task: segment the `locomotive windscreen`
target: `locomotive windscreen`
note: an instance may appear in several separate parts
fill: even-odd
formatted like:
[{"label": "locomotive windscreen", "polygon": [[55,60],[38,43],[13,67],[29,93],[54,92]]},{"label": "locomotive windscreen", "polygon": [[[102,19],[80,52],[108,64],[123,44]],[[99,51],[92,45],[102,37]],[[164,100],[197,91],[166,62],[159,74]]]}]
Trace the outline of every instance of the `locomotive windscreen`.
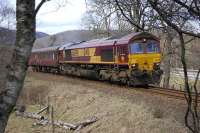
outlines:
[{"label": "locomotive windscreen", "polygon": [[158,42],[153,40],[149,40],[145,42],[134,42],[130,44],[130,52],[131,54],[146,53],[155,53],[160,52],[160,50]]},{"label": "locomotive windscreen", "polygon": [[144,49],[142,43],[136,42],[130,45],[131,54],[132,53],[143,53],[144,51]]},{"label": "locomotive windscreen", "polygon": [[158,43],[155,41],[149,41],[148,43],[147,41],[146,48],[146,52],[149,53],[155,53],[160,51]]}]

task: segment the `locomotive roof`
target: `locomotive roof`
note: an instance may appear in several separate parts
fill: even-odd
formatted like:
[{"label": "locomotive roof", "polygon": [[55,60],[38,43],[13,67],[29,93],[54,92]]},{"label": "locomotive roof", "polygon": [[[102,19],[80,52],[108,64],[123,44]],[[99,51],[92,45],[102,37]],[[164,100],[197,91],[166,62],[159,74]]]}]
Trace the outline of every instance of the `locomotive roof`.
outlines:
[{"label": "locomotive roof", "polygon": [[105,39],[107,40],[103,39],[98,39],[100,40],[92,41],[88,41],[80,43],[76,45],[72,45],[66,48],[67,49],[83,48],[89,47],[93,47],[104,46],[113,45],[114,44],[114,40],[109,40]]},{"label": "locomotive roof", "polygon": [[79,44],[66,47],[66,49],[84,48],[89,47],[93,47],[106,46],[110,46],[114,45],[115,41],[116,43],[116,45],[128,44],[131,40],[139,39],[144,37],[147,38],[152,38],[156,40],[160,40],[157,37],[152,34],[151,34],[147,32],[138,32],[136,33],[132,33],[117,39],[113,39],[107,38],[92,40],[80,43]]},{"label": "locomotive roof", "polygon": [[[36,52],[51,51],[67,49],[85,48],[90,47],[108,46],[111,46],[115,44],[115,45],[120,45],[127,44],[131,41],[137,39],[144,38],[142,37],[148,38],[152,38],[156,40],[159,40],[159,38],[158,38],[152,34],[147,32],[138,32],[136,33],[132,33],[125,36],[123,36],[120,38],[115,38],[111,37],[99,39],[95,39],[87,41],[78,42],[63,44],[65,45],[51,47],[38,49],[32,50],[32,52]],[[115,43],[116,41],[116,44]]]},{"label": "locomotive roof", "polygon": [[71,43],[67,43],[60,46],[59,49],[59,50],[63,50],[63,49],[68,47],[73,44],[72,41]]},{"label": "locomotive roof", "polygon": [[154,38],[155,40],[159,40],[159,38],[152,34],[147,32],[135,32],[137,33],[132,33],[125,36],[120,39],[125,40],[132,40],[139,39],[144,37],[149,38]]}]

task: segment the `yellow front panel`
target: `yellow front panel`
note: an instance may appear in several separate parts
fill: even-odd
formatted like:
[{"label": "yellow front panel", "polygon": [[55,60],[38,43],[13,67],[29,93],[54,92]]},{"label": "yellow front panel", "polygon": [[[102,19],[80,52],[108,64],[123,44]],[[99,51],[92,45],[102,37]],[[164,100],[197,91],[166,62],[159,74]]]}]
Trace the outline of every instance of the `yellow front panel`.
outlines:
[{"label": "yellow front panel", "polygon": [[151,53],[147,54],[130,54],[129,57],[128,65],[129,63],[129,68],[134,64],[138,64],[138,68],[141,70],[146,70],[150,71],[153,70],[154,63],[156,63],[160,62],[161,55],[159,54],[161,53]]}]

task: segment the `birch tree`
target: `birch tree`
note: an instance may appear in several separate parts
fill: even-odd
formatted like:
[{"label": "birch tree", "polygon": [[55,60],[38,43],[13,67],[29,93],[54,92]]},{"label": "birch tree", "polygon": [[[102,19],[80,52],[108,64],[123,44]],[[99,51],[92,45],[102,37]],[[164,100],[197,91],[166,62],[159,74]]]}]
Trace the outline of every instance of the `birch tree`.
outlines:
[{"label": "birch tree", "polygon": [[0,1],[0,26],[6,26],[6,24],[8,29],[10,26],[11,21],[15,21],[13,19],[15,15],[15,11],[10,5],[7,1]]},{"label": "birch tree", "polygon": [[23,86],[26,73],[28,60],[35,40],[36,16],[37,13],[42,6],[47,0],[41,0],[39,4],[35,10],[35,0],[17,0],[16,3],[16,19],[17,23],[16,28],[17,29],[16,34],[16,38],[15,47],[12,55],[12,59],[10,65],[7,66],[8,72],[6,80],[6,87],[2,90],[0,90],[0,133],[3,133],[5,130],[9,116],[13,109],[15,105],[21,90]]}]

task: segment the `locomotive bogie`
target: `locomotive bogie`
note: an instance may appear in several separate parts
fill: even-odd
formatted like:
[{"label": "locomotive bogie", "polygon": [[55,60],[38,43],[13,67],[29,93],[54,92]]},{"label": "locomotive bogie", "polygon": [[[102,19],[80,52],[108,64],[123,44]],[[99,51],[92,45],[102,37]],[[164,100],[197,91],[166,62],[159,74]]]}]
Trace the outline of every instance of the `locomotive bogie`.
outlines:
[{"label": "locomotive bogie", "polygon": [[105,81],[109,81],[112,75],[112,73],[108,70],[100,70],[99,77],[100,80]]}]

